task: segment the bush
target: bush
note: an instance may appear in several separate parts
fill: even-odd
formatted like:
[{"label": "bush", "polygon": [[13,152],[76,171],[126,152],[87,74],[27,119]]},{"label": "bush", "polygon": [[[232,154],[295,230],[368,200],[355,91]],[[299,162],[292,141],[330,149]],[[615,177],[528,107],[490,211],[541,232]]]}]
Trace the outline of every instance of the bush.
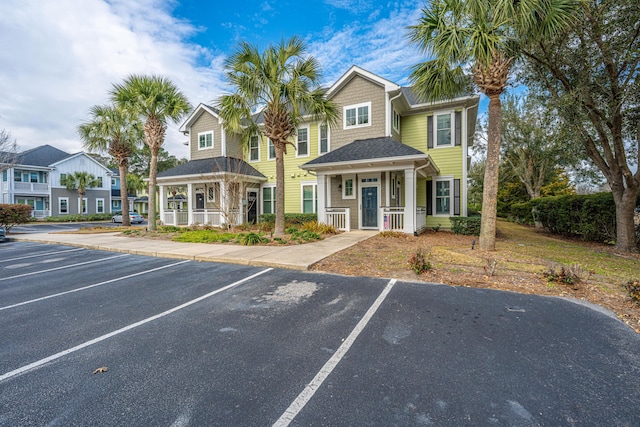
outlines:
[{"label": "bush", "polygon": [[469,235],[479,236],[480,232],[481,217],[463,217],[457,216],[455,217],[450,217],[451,229],[454,234]]},{"label": "bush", "polygon": [[573,286],[573,290],[578,288],[578,284],[585,280],[585,276],[589,277],[593,273],[586,270],[579,264],[575,263],[568,266],[552,264],[542,274],[548,279],[546,280]]},{"label": "bush", "polygon": [[623,286],[626,290],[628,294],[633,301],[640,302],[640,280],[632,280],[623,285]]},{"label": "bush", "polygon": [[164,225],[166,226],[162,226],[158,227],[158,232],[165,233],[180,232],[184,230],[180,227],[169,225]]},{"label": "bush", "polygon": [[317,221],[309,221],[302,224],[302,229],[320,234],[338,234],[334,226],[322,223],[318,223]]},{"label": "bush", "polygon": [[246,245],[254,245],[264,243],[268,243],[269,239],[264,238],[260,235],[254,232],[252,232],[242,235],[239,240],[241,244]]},{"label": "bush", "polygon": [[311,241],[320,240],[321,236],[317,233],[312,231],[304,230],[300,230],[302,231],[297,231],[293,233],[291,233],[291,240],[299,242],[307,242]]},{"label": "bush", "polygon": [[45,222],[75,222],[98,221],[111,220],[113,213],[104,213],[100,214],[88,214],[86,215],[76,214],[57,216],[51,216],[44,219]]},{"label": "bush", "polygon": [[425,253],[421,248],[409,258],[408,262],[412,271],[418,275],[430,270],[432,268],[431,264],[427,259],[430,254],[429,252]]},{"label": "bush", "polygon": [[24,204],[0,204],[0,226],[5,228],[7,232],[15,225],[31,222],[31,217],[32,207]]},{"label": "bush", "polygon": [[[317,214],[311,213],[304,214],[302,213],[285,213],[285,227],[297,226],[301,226],[305,223],[311,221],[317,221]],[[275,214],[263,214],[259,216],[259,222],[264,223],[275,224]]]}]

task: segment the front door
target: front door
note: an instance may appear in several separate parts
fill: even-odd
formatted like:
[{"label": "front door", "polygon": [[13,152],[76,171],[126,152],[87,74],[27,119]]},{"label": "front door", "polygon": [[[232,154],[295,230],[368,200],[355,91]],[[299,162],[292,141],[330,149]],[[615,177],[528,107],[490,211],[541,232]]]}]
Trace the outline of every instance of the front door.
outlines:
[{"label": "front door", "polygon": [[251,224],[251,223],[255,224],[257,221],[257,191],[247,191],[247,222]]},{"label": "front door", "polygon": [[361,195],[362,207],[361,216],[362,214],[361,223],[362,228],[378,228],[378,187],[361,187]]},{"label": "front door", "polygon": [[202,193],[196,193],[196,209],[201,209],[203,210],[205,205],[204,202],[204,194]]}]

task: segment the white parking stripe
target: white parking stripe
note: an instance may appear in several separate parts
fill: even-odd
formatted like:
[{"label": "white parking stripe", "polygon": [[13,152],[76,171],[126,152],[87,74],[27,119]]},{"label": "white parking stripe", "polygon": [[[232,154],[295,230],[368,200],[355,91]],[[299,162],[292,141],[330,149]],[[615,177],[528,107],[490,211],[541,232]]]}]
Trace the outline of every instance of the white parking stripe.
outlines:
[{"label": "white parking stripe", "polygon": [[0,278],[0,282],[1,281],[23,277],[39,274],[45,273],[58,270],[84,265],[105,261],[111,259],[127,256],[128,254],[119,255],[103,258],[96,260],[79,263],[72,264],[67,266],[58,267],[50,269],[44,270],[40,270],[35,272],[27,273],[22,274],[8,277]]},{"label": "white parking stripe", "polygon": [[304,389],[281,416],[273,425],[275,427],[285,427],[289,425],[297,415],[305,406],[325,380],[331,373],[350,348],[356,339],[368,323],[393,287],[397,279],[391,279],[382,292],[338,349],[325,364],[313,379]]},{"label": "white parking stripe", "polygon": [[50,362],[115,336],[130,330],[178,311],[217,294],[242,284],[267,272],[274,269],[268,268],[259,272],[192,300],[168,310],[119,329],[86,342],[37,361],[7,373],[0,375],[0,383],[13,377],[38,368]]},{"label": "white parking stripe", "polygon": [[81,291],[122,280],[141,275],[153,272],[186,263],[192,261],[188,260],[184,260],[179,262],[140,272],[121,277],[116,278],[98,283],[71,290],[50,295],[22,302],[7,306],[0,307],[0,311],[48,299],[58,297],[64,295]]},{"label": "white parking stripe", "polygon": [[61,251],[56,251],[40,253],[31,255],[13,258],[0,260],[0,263],[8,262],[13,261],[31,258],[35,257],[39,257],[44,255],[48,255],[62,253],[78,251],[85,250],[85,248],[72,248],[74,249],[70,249]]}]

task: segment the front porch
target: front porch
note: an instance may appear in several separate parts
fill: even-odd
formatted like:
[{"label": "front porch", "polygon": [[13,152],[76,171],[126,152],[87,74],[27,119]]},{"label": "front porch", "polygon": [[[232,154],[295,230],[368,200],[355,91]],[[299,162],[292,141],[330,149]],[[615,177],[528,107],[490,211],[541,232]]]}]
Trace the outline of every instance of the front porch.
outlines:
[{"label": "front porch", "polygon": [[[378,231],[390,231],[405,232],[405,216],[410,215],[410,211],[407,207],[401,206],[378,207]],[[351,231],[350,220],[350,208],[346,207],[327,207],[325,209],[323,222],[334,227],[338,230],[347,232]],[[418,206],[415,210],[414,220],[415,226],[414,233],[419,233],[426,228],[426,207]]]}]

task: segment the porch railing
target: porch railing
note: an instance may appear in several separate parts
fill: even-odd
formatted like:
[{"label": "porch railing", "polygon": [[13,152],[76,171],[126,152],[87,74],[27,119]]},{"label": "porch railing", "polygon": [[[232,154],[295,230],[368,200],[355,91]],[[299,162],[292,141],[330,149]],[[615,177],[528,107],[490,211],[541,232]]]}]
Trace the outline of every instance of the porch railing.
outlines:
[{"label": "porch railing", "polygon": [[387,231],[404,231],[404,207],[382,207],[382,215],[383,219],[382,230]]},{"label": "porch railing", "polygon": [[419,206],[417,207],[416,208],[416,219],[415,232],[421,233],[426,227],[426,222],[427,212],[426,207],[423,207]]},{"label": "porch railing", "polygon": [[32,217],[39,218],[39,219],[47,217],[50,215],[50,211],[48,210],[32,210],[31,215]]},{"label": "porch railing", "polygon": [[174,225],[172,226],[188,225],[188,212],[179,210],[168,210],[164,212],[162,220],[165,225]]},{"label": "porch railing", "polygon": [[49,184],[45,183],[34,183],[14,182],[14,190],[17,191],[25,192],[44,193],[48,192],[49,188]]},{"label": "porch railing", "polygon": [[326,223],[333,226],[337,230],[349,232],[350,230],[350,208],[339,208],[326,208],[325,213]]},{"label": "porch railing", "polygon": [[222,225],[222,216],[219,210],[204,210],[197,210],[193,212],[193,224],[198,223],[197,224],[214,226],[218,227]]}]

